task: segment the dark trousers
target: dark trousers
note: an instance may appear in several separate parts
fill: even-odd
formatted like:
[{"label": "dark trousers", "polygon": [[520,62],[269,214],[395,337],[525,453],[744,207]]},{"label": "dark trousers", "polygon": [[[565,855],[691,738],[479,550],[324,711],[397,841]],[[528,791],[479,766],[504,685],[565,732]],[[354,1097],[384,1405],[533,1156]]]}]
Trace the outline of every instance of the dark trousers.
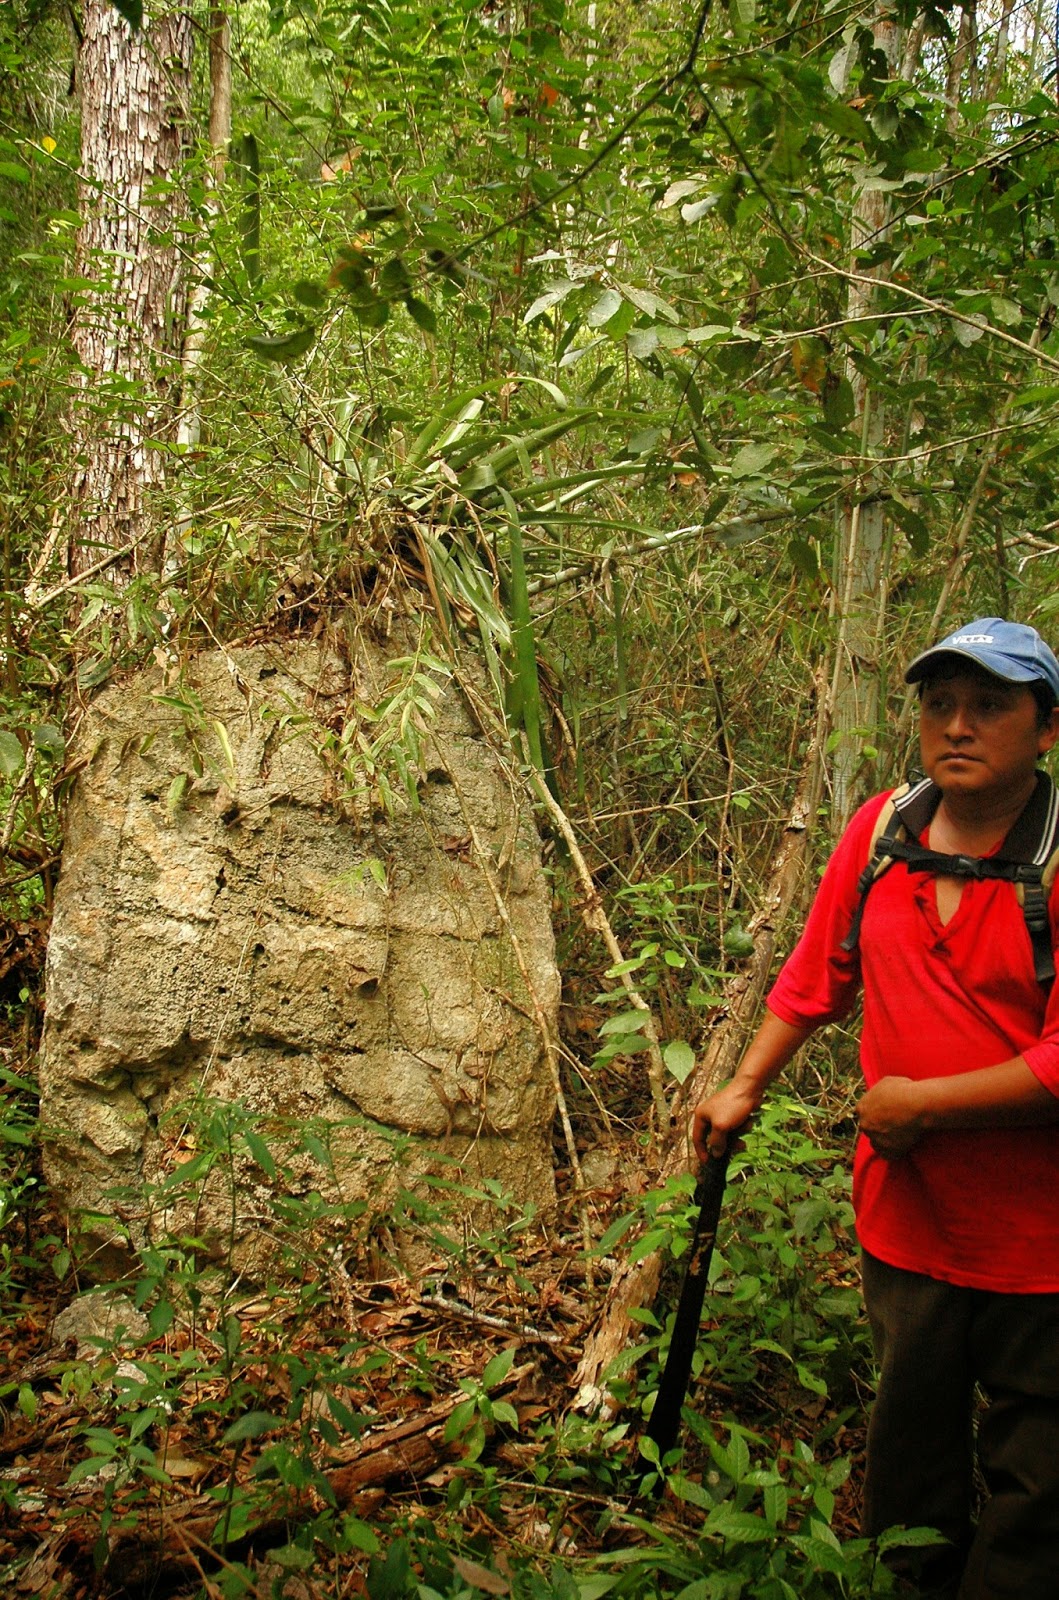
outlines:
[{"label": "dark trousers", "polygon": [[[965,1600],[1056,1600],[1059,1595],[1059,1294],[1003,1294],[958,1287],[888,1265],[864,1253],[862,1265],[865,1300],[880,1367],[878,1395],[869,1423],[863,1518],[865,1534],[874,1536],[893,1525],[937,1527],[952,1543],[941,1555],[924,1555],[919,1592]],[[988,1399],[978,1429],[976,1457],[989,1494],[974,1525],[974,1441],[972,1424],[976,1383]]]}]

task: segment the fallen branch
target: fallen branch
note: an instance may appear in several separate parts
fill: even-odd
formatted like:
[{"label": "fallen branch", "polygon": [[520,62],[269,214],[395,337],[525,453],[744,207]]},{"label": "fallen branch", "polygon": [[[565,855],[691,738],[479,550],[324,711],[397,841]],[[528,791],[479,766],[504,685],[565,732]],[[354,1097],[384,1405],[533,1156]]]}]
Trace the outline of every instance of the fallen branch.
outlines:
[{"label": "fallen branch", "polygon": [[[691,1156],[685,1112],[735,1070],[768,985],[779,931],[798,893],[810,827],[817,808],[821,777],[817,743],[815,739],[806,759],[797,794],[771,866],[767,889],[747,928],[754,941],[754,953],[726,985],[723,1013],[697,1066],[683,1088],[674,1121],[674,1133],[657,1176],[660,1184],[688,1169]],[[636,1262],[622,1261],[612,1280],[595,1329],[588,1339],[575,1378],[575,1408],[588,1411],[614,1407],[603,1385],[608,1367],[636,1336],[637,1327],[630,1314],[636,1308],[651,1306],[658,1292],[664,1256],[656,1251]]]}]

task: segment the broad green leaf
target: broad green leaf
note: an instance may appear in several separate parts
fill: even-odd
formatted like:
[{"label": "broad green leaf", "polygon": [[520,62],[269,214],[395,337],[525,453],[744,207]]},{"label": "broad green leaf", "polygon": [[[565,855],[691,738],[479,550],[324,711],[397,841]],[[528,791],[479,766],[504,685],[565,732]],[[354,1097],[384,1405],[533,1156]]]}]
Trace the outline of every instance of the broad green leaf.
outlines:
[{"label": "broad green leaf", "polygon": [[412,295],[408,295],[404,302],[406,310],[413,321],[424,331],[432,335],[437,333],[437,321],[435,313],[428,303]]},{"label": "broad green leaf", "polygon": [[222,1443],[229,1445],[260,1437],[276,1430],[282,1426],[282,1419],[263,1411],[249,1411],[239,1418],[227,1428],[222,1436]]},{"label": "broad green leaf", "polygon": [[263,360],[280,363],[292,361],[304,355],[311,347],[316,337],[316,328],[306,326],[281,335],[251,335],[245,341],[246,346]]},{"label": "broad green leaf", "polygon": [[245,1129],[243,1135],[248,1151],[259,1168],[270,1178],[275,1178],[277,1170],[276,1163],[264,1139],[256,1132],[250,1129]]},{"label": "broad green leaf", "polygon": [[563,300],[573,291],[582,286],[573,280],[561,280],[548,288],[533,302],[523,317],[523,324],[527,325],[548,310]]},{"label": "broad green leaf", "polygon": [[614,289],[605,289],[585,314],[584,323],[590,328],[602,327],[606,323],[621,309],[623,303],[621,295]]},{"label": "broad green leaf", "polygon": [[738,924],[733,924],[726,932],[723,939],[723,946],[727,953],[739,958],[745,958],[753,954],[755,948],[753,939],[744,927]]},{"label": "broad green leaf", "polygon": [[385,262],[380,274],[379,282],[382,293],[388,297],[398,299],[404,299],[411,291],[411,282],[406,265],[400,256],[396,256]]},{"label": "broad green leaf", "polygon": [[628,335],[628,348],[631,356],[638,360],[646,360],[659,346],[658,330],[654,327],[643,329],[632,329]]},{"label": "broad green leaf", "polygon": [[852,421],[855,414],[855,399],[852,387],[847,377],[843,376],[836,380],[830,372],[825,379],[822,390],[824,416],[829,426],[837,430],[844,428]]},{"label": "broad green leaf", "polygon": [[645,1013],[639,1009],[622,1012],[605,1020],[598,1029],[599,1036],[603,1037],[637,1031],[643,1024],[645,1017]]},{"label": "broad green leaf", "polygon": [[186,773],[179,773],[173,779],[168,788],[166,798],[166,805],[169,815],[175,817],[181,810],[185,802],[188,779]]},{"label": "broad green leaf", "polygon": [[967,349],[982,337],[987,327],[986,319],[976,315],[967,320],[961,319],[953,319],[952,330],[957,342]]},{"label": "broad green leaf", "polygon": [[875,1543],[880,1553],[903,1548],[922,1548],[943,1544],[947,1542],[942,1534],[935,1529],[927,1527],[904,1528],[894,1527],[883,1532]]},{"label": "broad green leaf", "polygon": [[730,337],[732,333],[732,329],[729,325],[707,324],[690,328],[685,331],[685,337],[688,343],[694,344],[712,342],[719,339]]},{"label": "broad green leaf", "polygon": [[3,730],[0,734],[0,774],[9,779],[15,777],[21,770],[24,763],[24,754],[22,745],[15,734]]},{"label": "broad green leaf", "polygon": [[512,1367],[516,1352],[512,1346],[500,1352],[487,1363],[482,1375],[482,1385],[487,1391],[501,1384],[506,1378]]},{"label": "broad green leaf", "polygon": [[761,474],[775,459],[779,454],[779,446],[760,443],[751,443],[742,447],[733,458],[730,464],[730,470],[733,478],[745,478]]},{"label": "broad green leaf", "polygon": [[381,1548],[380,1542],[374,1530],[366,1523],[348,1513],[341,1521],[341,1537],[347,1546],[370,1555],[376,1554]]},{"label": "broad green leaf", "polygon": [[851,69],[859,54],[859,41],[854,33],[832,56],[828,68],[829,80],[837,95],[842,96],[846,94]]},{"label": "broad green leaf", "polygon": [[1002,326],[1014,326],[1022,320],[1023,313],[1021,307],[1011,300],[1005,297],[997,295],[990,298],[990,305],[994,320]]},{"label": "broad green leaf", "polygon": [[774,1537],[773,1528],[760,1516],[752,1513],[735,1511],[726,1504],[715,1509],[706,1519],[705,1528],[710,1533],[719,1535],[733,1544],[748,1544],[766,1542]]},{"label": "broad green leaf", "polygon": [[326,289],[322,286],[309,280],[301,280],[294,285],[291,292],[294,299],[300,304],[310,309],[319,310],[327,306],[328,296]]},{"label": "broad green leaf", "polygon": [[663,1059],[667,1069],[679,1084],[683,1084],[693,1071],[695,1064],[695,1055],[690,1046],[684,1040],[677,1040],[669,1043],[663,1051]]},{"label": "broad green leaf", "polygon": [[643,313],[654,318],[660,317],[672,323],[680,322],[680,318],[676,310],[658,295],[651,291],[641,289],[625,283],[617,283],[617,287],[625,299]]},{"label": "broad green leaf", "polygon": [[673,207],[679,202],[700,191],[708,180],[707,176],[677,180],[670,184],[658,204],[660,209],[668,209]]}]

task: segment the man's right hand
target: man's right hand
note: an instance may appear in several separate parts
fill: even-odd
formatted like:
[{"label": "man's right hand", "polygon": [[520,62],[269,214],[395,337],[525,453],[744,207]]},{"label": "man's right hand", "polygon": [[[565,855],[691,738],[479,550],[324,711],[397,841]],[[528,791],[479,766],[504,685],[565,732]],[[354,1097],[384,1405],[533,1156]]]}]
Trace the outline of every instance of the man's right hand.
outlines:
[{"label": "man's right hand", "polygon": [[699,1103],[693,1113],[692,1136],[694,1147],[701,1161],[705,1161],[708,1156],[721,1156],[728,1147],[730,1139],[744,1131],[760,1105],[760,1098],[751,1087],[737,1078]]},{"label": "man's right hand", "polygon": [[695,1109],[692,1125],[692,1139],[700,1160],[705,1161],[709,1155],[721,1155],[729,1145],[730,1138],[739,1134],[758,1110],[768,1087],[812,1032],[812,1028],[799,1028],[786,1023],[766,1008],[764,1018],[745,1053],[735,1076],[727,1085],[702,1100]]}]

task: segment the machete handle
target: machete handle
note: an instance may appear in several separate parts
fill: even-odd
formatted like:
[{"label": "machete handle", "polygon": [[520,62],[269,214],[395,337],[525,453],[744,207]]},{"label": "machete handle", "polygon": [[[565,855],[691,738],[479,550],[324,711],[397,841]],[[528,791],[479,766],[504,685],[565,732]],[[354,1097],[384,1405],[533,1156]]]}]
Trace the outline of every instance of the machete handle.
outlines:
[{"label": "machete handle", "polygon": [[[678,1435],[683,1403],[690,1377],[704,1298],[727,1178],[730,1148],[721,1155],[709,1157],[703,1166],[695,1190],[694,1201],[698,1208],[665,1367],[645,1436],[655,1443],[660,1461],[674,1446]],[[645,1463],[640,1477],[655,1469],[650,1463]]]}]

